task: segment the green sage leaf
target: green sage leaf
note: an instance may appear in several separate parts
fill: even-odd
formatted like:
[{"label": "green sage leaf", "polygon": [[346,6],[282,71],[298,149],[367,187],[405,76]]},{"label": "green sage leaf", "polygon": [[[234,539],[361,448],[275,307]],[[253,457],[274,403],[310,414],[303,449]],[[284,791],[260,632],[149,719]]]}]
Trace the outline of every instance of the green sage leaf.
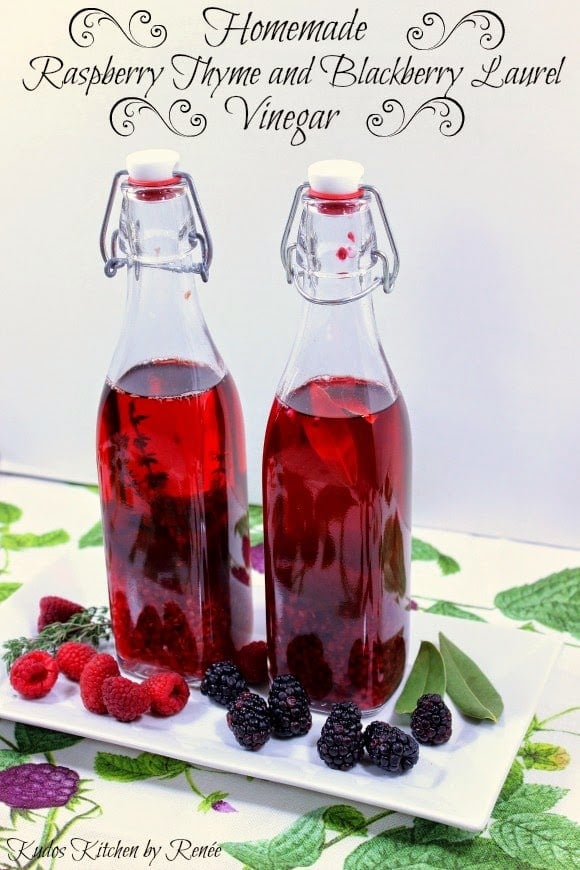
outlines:
[{"label": "green sage leaf", "polygon": [[447,692],[458,708],[466,715],[476,719],[490,719],[495,722],[499,719],[503,710],[503,701],[496,689],[474,661],[449,640],[441,631],[439,637],[440,648],[444,663],[447,680]]},{"label": "green sage leaf", "polygon": [[413,666],[401,693],[398,698],[394,708],[397,713],[412,713],[417,706],[417,702],[422,695],[428,693],[435,693],[444,696],[446,687],[446,677],[444,661],[437,647],[429,641],[422,641]]},{"label": "green sage leaf", "polygon": [[8,525],[20,519],[22,515],[22,510],[18,507],[12,504],[4,502],[0,502],[0,525]]},{"label": "green sage leaf", "polygon": [[16,723],[14,733],[16,743],[20,752],[29,754],[50,752],[70,747],[82,741],[84,738],[71,734],[60,732],[37,726],[30,725],[22,723]]},{"label": "green sage leaf", "polygon": [[526,769],[534,769],[548,771],[559,771],[565,769],[570,762],[570,755],[566,749],[557,745],[545,743],[539,743],[526,742],[521,748],[518,754]]},{"label": "green sage leaf", "polygon": [[84,535],[82,535],[78,542],[78,547],[81,549],[91,547],[99,546],[103,545],[103,533],[101,521],[97,521]]},{"label": "green sage leaf", "polygon": [[555,870],[569,870],[580,865],[580,826],[568,818],[554,814],[523,813],[495,823],[490,828],[490,837],[504,852],[520,862],[526,862],[537,869],[549,867]]},{"label": "green sage leaf", "polygon": [[174,778],[184,772],[190,766],[186,762],[146,752],[140,754],[135,758],[123,755],[104,752],[98,752],[95,757],[94,766],[95,772],[104,779],[122,782],[132,782],[151,778],[168,779]]},{"label": "green sage leaf", "polygon": [[575,638],[580,638],[580,567],[560,571],[530,584],[510,588],[497,594],[494,602],[504,615],[510,618],[521,620],[533,620],[552,629],[570,632]]}]

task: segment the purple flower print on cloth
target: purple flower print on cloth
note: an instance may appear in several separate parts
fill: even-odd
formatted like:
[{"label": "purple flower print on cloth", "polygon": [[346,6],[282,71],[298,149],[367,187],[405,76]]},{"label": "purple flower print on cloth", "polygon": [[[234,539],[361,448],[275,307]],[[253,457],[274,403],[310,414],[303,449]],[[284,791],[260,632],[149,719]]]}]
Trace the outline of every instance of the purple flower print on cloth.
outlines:
[{"label": "purple flower print on cloth", "polygon": [[264,573],[265,566],[264,559],[264,544],[260,543],[251,547],[251,562],[252,568],[261,573]]},{"label": "purple flower print on cloth", "polygon": [[218,800],[211,804],[213,810],[219,812],[224,813],[228,813],[237,812],[237,810],[228,802],[224,800]]},{"label": "purple flower print on cloth", "polygon": [[45,763],[26,763],[0,771],[0,801],[13,808],[37,809],[42,808],[64,806],[78,790],[79,775],[69,768]]}]

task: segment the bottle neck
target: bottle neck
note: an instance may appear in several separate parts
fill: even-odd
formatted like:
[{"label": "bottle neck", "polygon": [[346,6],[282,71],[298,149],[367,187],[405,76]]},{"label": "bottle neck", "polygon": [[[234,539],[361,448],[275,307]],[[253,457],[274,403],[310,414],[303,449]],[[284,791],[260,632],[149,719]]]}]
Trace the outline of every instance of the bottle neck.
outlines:
[{"label": "bottle neck", "polygon": [[359,298],[370,292],[377,284],[374,253],[377,246],[375,230],[370,207],[370,197],[364,193],[355,199],[337,200],[326,200],[308,195],[304,197],[297,238],[294,277],[297,288],[305,297],[320,304],[332,304],[345,303]]},{"label": "bottle neck", "polygon": [[314,303],[304,300],[301,320],[290,356],[277,389],[278,396],[283,400],[304,383],[319,378],[348,377],[382,385],[388,394],[388,405],[398,396],[398,388],[386,358],[377,327],[372,294],[346,304],[329,305]]},{"label": "bottle neck", "polygon": [[120,336],[107,376],[112,383],[117,383],[127,371],[137,366],[160,360],[172,360],[203,365],[215,372],[215,384],[226,374],[225,366],[211,338],[199,301],[195,278],[197,270],[195,229],[192,214],[183,184],[175,184],[168,188],[141,189],[126,185],[123,192],[119,239],[120,246],[127,259],[127,296],[125,314]]},{"label": "bottle neck", "polygon": [[304,198],[295,252],[294,281],[304,300],[302,318],[290,357],[278,388],[278,396],[283,400],[304,383],[315,378],[350,377],[383,385],[391,403],[398,396],[398,388],[387,361],[378,332],[374,310],[372,291],[377,284],[375,265],[376,236],[370,209],[369,197],[363,194],[354,200],[327,201],[308,196]]}]

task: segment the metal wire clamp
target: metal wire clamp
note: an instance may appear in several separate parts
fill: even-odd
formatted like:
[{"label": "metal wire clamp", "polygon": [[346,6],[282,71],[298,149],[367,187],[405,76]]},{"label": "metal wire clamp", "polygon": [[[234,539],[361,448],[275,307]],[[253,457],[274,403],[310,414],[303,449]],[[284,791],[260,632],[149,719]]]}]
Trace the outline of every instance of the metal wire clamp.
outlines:
[{"label": "metal wire clamp", "polygon": [[[183,179],[187,185],[194,213],[200,221],[201,232],[193,231],[189,233],[189,239],[192,251],[199,243],[201,254],[201,261],[193,265],[193,271],[201,276],[203,283],[207,282],[209,277],[209,271],[213,258],[213,246],[211,236],[206,222],[192,177],[187,173],[176,171],[173,176]],[[100,233],[100,250],[104,263],[104,270],[107,277],[114,277],[119,269],[128,264],[128,258],[119,256],[119,232],[117,228],[111,235],[111,253],[107,249],[107,240],[108,228],[114,204],[122,178],[129,175],[126,169],[115,172],[111,186]]]},{"label": "metal wire clamp", "polygon": [[[375,187],[370,185],[361,185],[361,190],[369,193],[374,200],[382,223],[384,227],[392,256],[392,268],[386,254],[377,249],[372,252],[373,263],[381,262],[382,267],[382,276],[378,282],[387,294],[392,292],[399,270],[400,261],[398,251],[391,228],[389,224],[381,195]],[[303,193],[311,188],[308,182],[303,182],[296,190],[281,241],[280,252],[282,262],[286,275],[287,282],[291,284],[294,280],[293,256],[296,249],[296,244],[288,245],[289,238]]]}]

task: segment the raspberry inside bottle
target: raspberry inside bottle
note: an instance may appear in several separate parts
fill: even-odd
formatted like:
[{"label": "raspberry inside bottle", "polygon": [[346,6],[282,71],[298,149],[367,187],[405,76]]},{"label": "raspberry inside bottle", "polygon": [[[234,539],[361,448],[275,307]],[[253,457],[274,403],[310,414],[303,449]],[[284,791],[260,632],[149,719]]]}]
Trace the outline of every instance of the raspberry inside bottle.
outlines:
[{"label": "raspberry inside bottle", "polygon": [[[100,240],[107,275],[113,276],[121,266],[127,266],[128,288],[125,319],[101,397],[97,428],[97,458],[112,625],[117,655],[124,672],[143,678],[164,670],[176,671],[196,685],[211,662],[233,657],[252,637],[252,612],[244,426],[238,393],[232,378],[214,344],[200,308],[195,281],[196,274],[207,280],[213,248],[191,177],[177,170],[178,154],[172,151],[143,151],[128,156],[127,171],[116,173]],[[107,254],[107,224],[119,186],[122,198],[119,229],[112,236],[112,257]]]},{"label": "raspberry inside bottle", "polygon": [[[398,270],[398,256],[381,200],[374,188],[361,185],[363,167],[351,161],[324,161],[309,167],[309,183],[298,188],[282,244],[282,256],[287,275],[305,299],[302,323],[272,405],[265,436],[263,459],[263,484],[267,630],[271,677],[290,672],[300,679],[317,710],[328,711],[335,702],[354,701],[366,715],[378,710],[395,690],[404,673],[409,637],[409,600],[411,451],[409,422],[404,400],[387,362],[378,333],[373,306],[373,290],[380,286],[389,293]],[[393,267],[378,249],[371,207],[378,204],[392,251]],[[302,207],[296,244],[287,246],[297,208]]]}]

